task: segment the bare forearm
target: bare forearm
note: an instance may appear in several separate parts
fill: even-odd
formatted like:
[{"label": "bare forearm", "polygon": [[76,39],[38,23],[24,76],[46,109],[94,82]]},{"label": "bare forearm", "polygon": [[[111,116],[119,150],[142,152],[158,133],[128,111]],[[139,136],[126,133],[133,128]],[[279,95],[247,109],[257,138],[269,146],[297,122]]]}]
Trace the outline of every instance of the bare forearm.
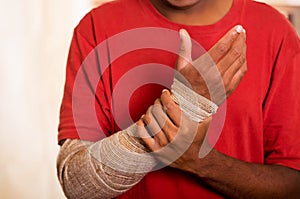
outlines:
[{"label": "bare forearm", "polygon": [[248,163],[232,158],[222,154],[216,150],[212,150],[212,152],[202,160],[197,160],[199,164],[196,168],[189,171],[197,175],[204,181],[212,187],[226,196],[233,198],[296,198],[300,198],[300,172],[286,167],[275,165],[265,165]]}]

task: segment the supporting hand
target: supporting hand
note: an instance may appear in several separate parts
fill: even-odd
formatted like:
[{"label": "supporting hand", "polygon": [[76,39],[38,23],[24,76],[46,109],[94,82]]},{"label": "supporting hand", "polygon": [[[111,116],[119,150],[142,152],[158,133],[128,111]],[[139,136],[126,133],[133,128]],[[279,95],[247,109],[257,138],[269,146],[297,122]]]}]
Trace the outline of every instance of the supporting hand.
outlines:
[{"label": "supporting hand", "polygon": [[[208,118],[200,123],[192,121],[183,114],[177,104],[172,100],[170,91],[164,90],[161,96],[161,98],[156,100],[153,106],[149,107],[146,114],[142,117],[142,121],[146,124],[146,128],[151,136],[141,136],[144,141],[151,151],[153,151],[157,159],[166,165],[169,165],[173,167],[188,171],[190,169],[195,167],[196,160],[199,159],[199,150],[202,146],[203,142],[211,120],[211,118]],[[209,151],[210,147],[205,142],[205,149]]]}]

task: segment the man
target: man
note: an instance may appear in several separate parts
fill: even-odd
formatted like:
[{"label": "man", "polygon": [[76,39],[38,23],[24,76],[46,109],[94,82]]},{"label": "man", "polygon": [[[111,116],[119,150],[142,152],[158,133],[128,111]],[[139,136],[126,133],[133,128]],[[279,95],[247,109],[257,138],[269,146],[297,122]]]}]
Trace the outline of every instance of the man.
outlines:
[{"label": "man", "polygon": [[[63,145],[58,160],[58,170],[59,178],[65,193],[70,198],[107,198],[111,197],[128,198],[220,198],[224,197],[237,198],[298,198],[300,178],[300,140],[298,119],[300,115],[298,99],[299,72],[300,50],[299,39],[291,26],[278,12],[266,5],[246,0],[120,0],[103,5],[90,12],[75,29],[68,62],[65,92],[61,110],[61,121],[59,131],[59,141]],[[130,115],[138,126],[127,127],[133,123],[126,112],[128,108],[114,97],[120,80],[134,68],[145,63],[159,63],[169,66],[175,66],[180,75],[174,77],[169,74],[162,75],[159,70],[143,73],[137,73],[135,79],[140,76],[144,78],[158,76],[171,84],[171,92],[165,91],[161,94],[162,87],[155,85],[143,85],[132,94],[129,104]],[[181,39],[179,58],[171,53],[146,47],[142,49],[131,49],[130,53],[123,55],[117,50],[126,49],[127,45],[137,45],[142,42],[138,38],[148,38],[147,33],[135,35],[138,41],[131,40],[124,44],[127,32],[150,27],[159,28],[180,31]],[[226,116],[221,135],[215,144],[205,137],[210,126],[211,109],[218,105],[220,110],[212,118],[219,116],[226,97]],[[209,53],[193,56],[191,50],[192,46],[188,34],[205,48]],[[98,122],[93,122],[90,111],[89,104],[94,106]],[[152,28],[152,43],[161,36]],[[209,73],[213,62],[218,70],[217,73]],[[96,70],[90,70],[88,62],[99,66]],[[215,87],[220,82],[224,83],[223,90]],[[199,156],[198,150],[203,149],[207,155]],[[192,111],[203,104],[208,105],[198,111]],[[95,98],[91,104],[87,99],[90,94]],[[206,61],[209,54],[212,61]],[[77,81],[80,75],[84,81]],[[95,86],[95,80],[101,82]],[[161,163],[169,166],[164,168]],[[219,80],[213,74],[218,74]]]}]

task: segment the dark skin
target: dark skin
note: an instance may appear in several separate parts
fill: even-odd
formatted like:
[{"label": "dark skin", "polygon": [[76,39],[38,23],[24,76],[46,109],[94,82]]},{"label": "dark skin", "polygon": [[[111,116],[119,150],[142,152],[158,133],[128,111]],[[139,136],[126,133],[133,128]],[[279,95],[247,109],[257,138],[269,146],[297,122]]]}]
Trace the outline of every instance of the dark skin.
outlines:
[{"label": "dark skin", "polygon": [[226,15],[226,14],[230,9],[232,5],[232,0],[221,0],[223,1],[217,0],[151,0],[152,3],[156,8],[162,14],[170,20],[176,23],[190,25],[207,25],[212,24],[216,22]]},{"label": "dark skin", "polygon": [[[205,142],[204,138],[207,132],[211,119],[209,118],[198,124],[193,140],[187,150],[176,161],[171,163],[169,166],[191,173],[197,176],[217,191],[228,197],[233,198],[300,198],[300,172],[283,166],[275,165],[266,165],[249,163],[227,156],[212,148]],[[157,158],[164,163],[170,163],[170,159],[172,151],[165,152],[160,150],[169,143],[173,142],[174,155],[181,146],[182,140],[176,140],[176,136],[181,135],[187,135],[195,130],[193,123],[183,116],[179,108],[172,99],[169,91],[164,91],[159,99],[155,100],[155,108],[150,107],[147,112],[136,124],[143,126],[151,133],[153,123],[162,129],[152,137],[143,138],[144,141],[151,150],[157,153]],[[245,34],[241,33],[234,36],[226,36],[217,43],[208,53],[214,59],[221,74],[227,97],[231,94],[238,85],[247,70],[245,57],[246,51]],[[177,23],[192,25],[200,25],[207,24],[209,21],[201,21],[205,16],[212,12],[211,23],[216,22],[218,14],[220,20],[228,7],[224,6],[224,12],[216,12],[209,10],[211,12],[203,12],[201,18],[201,12],[204,8],[213,7],[217,7],[222,4],[231,5],[232,0],[169,0],[168,2],[159,0],[151,0],[157,9],[165,16]],[[183,39],[181,43],[181,56],[178,60],[177,69],[191,84],[194,91],[208,98],[210,97],[201,81],[201,76],[197,76],[194,68],[189,63],[189,47],[188,40]],[[199,158],[198,151],[201,146],[207,147],[210,152],[204,158]],[[226,99],[214,99],[215,103],[220,104]],[[164,122],[161,121],[163,117]]]},{"label": "dark skin", "polygon": [[[169,165],[170,166],[193,174],[197,176],[217,191],[231,198],[277,198],[299,198],[300,194],[299,188],[300,182],[300,172],[283,166],[275,165],[264,165],[244,162],[234,158],[225,155],[214,149],[212,149],[208,155],[203,158],[199,158],[198,153],[201,146],[205,144],[204,137],[210,124],[210,117],[206,120],[199,124],[196,136],[190,146],[179,159]],[[181,112],[178,106],[171,99],[169,91],[164,91],[160,99],[155,102],[156,107],[161,107],[161,111],[150,109],[142,119],[145,124],[149,126],[152,118],[160,118],[165,117],[166,121],[163,125],[159,125],[163,129],[152,138],[143,138],[144,141],[152,151],[157,152],[157,158],[164,163],[168,164],[171,160],[172,155],[169,150],[168,153],[161,152],[160,149],[164,148],[168,143],[173,142],[174,155],[180,147],[180,140],[175,140],[177,135],[182,134],[181,127],[191,127],[181,117]],[[185,134],[193,131],[186,130]],[[161,122],[155,121],[158,125]],[[148,131],[152,128],[147,127]]]}]

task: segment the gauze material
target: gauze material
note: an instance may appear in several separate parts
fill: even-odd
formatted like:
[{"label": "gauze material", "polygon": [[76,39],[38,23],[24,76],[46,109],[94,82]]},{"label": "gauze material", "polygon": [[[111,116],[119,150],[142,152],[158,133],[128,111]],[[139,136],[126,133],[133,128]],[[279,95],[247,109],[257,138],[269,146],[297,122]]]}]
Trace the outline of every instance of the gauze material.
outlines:
[{"label": "gauze material", "polygon": [[182,111],[192,120],[196,122],[200,122],[204,120],[209,117],[217,111],[218,107],[216,104],[204,97],[195,92],[177,79],[175,75],[173,82],[172,87],[171,85],[172,98],[179,106]]},{"label": "gauze material", "polygon": [[134,124],[125,130],[121,132],[106,139],[101,140],[98,144],[93,145],[89,147],[93,156],[97,159],[103,164],[117,171],[120,171],[126,173],[147,173],[153,169],[157,162],[154,158],[152,154],[140,143],[138,141],[139,138],[133,137],[138,130],[138,126]]},{"label": "gauze material", "polygon": [[[127,191],[141,180],[145,174],[151,171],[153,167],[157,164],[157,160],[148,153],[148,149],[141,144],[142,142],[139,138],[131,136],[124,130],[95,143],[77,140],[66,140],[61,149],[57,161],[58,177],[65,194],[69,198],[80,199],[113,198]],[[134,130],[134,127],[129,127],[128,131]]]}]

